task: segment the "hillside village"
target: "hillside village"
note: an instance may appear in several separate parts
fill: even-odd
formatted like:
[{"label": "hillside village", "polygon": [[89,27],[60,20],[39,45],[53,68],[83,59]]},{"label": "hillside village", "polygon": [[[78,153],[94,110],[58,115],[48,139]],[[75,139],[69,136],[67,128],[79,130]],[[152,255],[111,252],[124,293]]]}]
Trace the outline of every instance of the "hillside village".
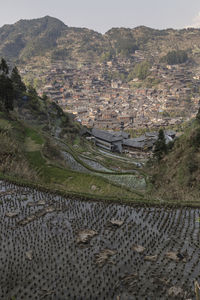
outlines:
[{"label": "hillside village", "polygon": [[[0,56],[4,57],[13,65],[17,65],[26,84],[32,84],[42,96],[43,92],[51,99],[56,102],[66,111],[74,114],[77,120],[88,127],[102,129],[119,130],[123,121],[125,130],[134,131],[141,128],[154,130],[158,127],[175,126],[194,116],[197,112],[199,103],[200,71],[200,30],[194,28],[157,30],[144,26],[133,28],[112,28],[103,34],[84,28],[69,27],[59,20],[48,16],[32,20],[21,20],[13,25],[8,25],[1,28],[0,33]],[[148,74],[143,78],[134,73],[136,67],[143,63],[148,65]],[[179,52],[179,60],[173,63],[163,59],[173,52]]]},{"label": "hillside village", "polygon": [[155,63],[151,66],[149,80],[152,84],[145,85],[143,82],[136,78],[128,82],[119,78],[114,78],[116,74],[126,77],[133,68],[136,63],[146,60],[147,53],[143,51],[136,51],[131,59],[124,58],[120,58],[101,63],[84,63],[78,67],[72,67],[61,61],[47,65],[38,73],[38,68],[34,66],[28,65],[25,69],[21,69],[21,75],[25,77],[31,68],[34,77],[34,71],[39,85],[38,91],[41,95],[44,93],[61,106],[64,111],[75,114],[77,120],[88,127],[93,128],[119,130],[123,121],[125,129],[146,128],[154,129],[158,127],[172,126],[183,122],[194,116],[198,110],[199,102],[200,77],[197,70],[191,65],[186,64],[176,65],[170,65]]}]

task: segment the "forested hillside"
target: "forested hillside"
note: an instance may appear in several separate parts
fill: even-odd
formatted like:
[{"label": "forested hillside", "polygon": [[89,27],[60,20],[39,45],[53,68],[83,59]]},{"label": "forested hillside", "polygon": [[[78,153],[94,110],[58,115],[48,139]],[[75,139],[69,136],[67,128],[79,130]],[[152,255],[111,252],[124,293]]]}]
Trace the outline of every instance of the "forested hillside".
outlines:
[{"label": "forested hillside", "polygon": [[89,61],[94,62],[104,59],[110,59],[116,56],[131,57],[135,50],[147,51],[151,55],[153,60],[159,60],[170,51],[184,50],[193,59],[199,61],[200,49],[199,39],[200,37],[200,29],[190,29],[176,30],[172,29],[160,30],[153,29],[143,26],[131,29],[125,28],[112,28],[107,33],[103,34],[84,28],[69,27],[58,19],[47,16],[42,18],[31,20],[21,20],[12,25],[5,25],[0,28],[0,55],[6,57],[12,61],[25,62],[34,57],[44,57],[50,60]]}]

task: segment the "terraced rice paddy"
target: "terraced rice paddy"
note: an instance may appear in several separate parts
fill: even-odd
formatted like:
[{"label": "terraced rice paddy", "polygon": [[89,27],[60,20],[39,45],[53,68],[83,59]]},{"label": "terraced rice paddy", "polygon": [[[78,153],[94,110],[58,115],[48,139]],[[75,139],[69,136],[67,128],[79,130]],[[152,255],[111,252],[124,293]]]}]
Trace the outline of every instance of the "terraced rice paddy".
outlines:
[{"label": "terraced rice paddy", "polygon": [[75,299],[82,300],[111,300],[146,299],[150,300],[165,299],[195,299],[194,290],[194,280],[200,281],[200,209],[184,208],[173,209],[168,207],[132,207],[121,205],[92,202],[83,202],[39,191],[26,187],[20,187],[0,181],[0,299],[5,300],[15,299],[20,300],[34,299],[61,300]]},{"label": "terraced rice paddy", "polygon": [[[63,154],[64,158],[69,165],[71,169],[81,172],[86,173],[92,174],[103,177],[110,181],[110,182],[129,189],[134,191],[135,190],[143,190],[146,188],[146,184],[144,176],[140,174],[138,170],[129,170],[130,174],[122,174],[127,172],[129,172],[125,170],[121,170],[121,175],[119,175],[111,174],[115,171],[107,168],[106,168],[98,162],[93,160],[79,157],[80,163],[69,153],[63,151]],[[102,171],[107,173],[99,173],[95,171]],[[84,167],[80,162],[83,162],[85,165]],[[87,166],[92,169],[87,169],[85,166]]]}]

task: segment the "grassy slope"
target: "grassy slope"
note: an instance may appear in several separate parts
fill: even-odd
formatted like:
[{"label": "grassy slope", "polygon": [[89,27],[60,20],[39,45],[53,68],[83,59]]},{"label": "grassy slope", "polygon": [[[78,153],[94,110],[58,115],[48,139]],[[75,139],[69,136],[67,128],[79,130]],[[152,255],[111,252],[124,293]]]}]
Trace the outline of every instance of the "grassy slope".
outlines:
[{"label": "grassy slope", "polygon": [[183,135],[176,141],[174,147],[172,151],[162,159],[160,163],[154,164],[150,171],[152,176],[152,181],[154,185],[152,192],[153,195],[161,199],[172,201],[179,203],[200,203],[200,188],[199,184],[200,178],[200,125],[195,119],[191,124],[185,131]]},{"label": "grassy slope", "polygon": [[[6,144],[2,137],[5,137],[8,144],[8,148],[14,148],[14,153],[11,158],[7,150],[1,153],[1,157],[6,156],[8,157],[8,162],[6,166],[0,165],[0,171],[6,175],[11,177],[29,181],[38,184],[38,183],[53,189],[58,189],[63,191],[72,192],[89,195],[93,197],[112,197],[120,200],[123,198],[141,198],[137,195],[135,195],[127,190],[109,183],[106,179],[94,175],[84,174],[70,170],[62,165],[57,157],[53,156],[51,152],[46,156],[44,149],[48,139],[47,136],[34,129],[33,127],[28,126],[23,123],[16,120],[11,120],[1,113],[0,118],[0,129],[1,133],[0,138],[0,144]],[[6,149],[4,146],[0,149]],[[16,163],[13,165],[13,160]]]},{"label": "grassy slope", "polygon": [[[91,170],[91,174],[82,173],[71,170],[60,158],[60,153],[58,147],[54,142],[55,140],[50,139],[48,134],[41,131],[37,128],[26,124],[18,120],[14,117],[11,118],[0,112],[0,178],[8,178],[15,181],[30,183],[39,186],[73,195],[74,194],[89,199],[95,199],[136,202],[156,204],[161,203],[198,205],[200,197],[200,190],[199,186],[200,174],[200,125],[196,120],[186,129],[184,134],[177,140],[173,149],[161,162],[146,170],[151,175],[153,184],[150,192],[144,197],[139,193],[134,193],[127,189],[111,183],[105,178],[97,176],[97,172]],[[100,158],[99,162],[103,164],[106,162],[107,166],[111,167],[117,163],[116,159],[102,157],[98,154],[95,158],[94,152],[90,151],[92,159]],[[76,136],[73,142],[78,147],[74,154],[78,157],[78,150],[83,153],[91,147],[86,142],[85,146]],[[127,163],[122,161],[123,170]],[[146,173],[141,169],[141,175]]]}]

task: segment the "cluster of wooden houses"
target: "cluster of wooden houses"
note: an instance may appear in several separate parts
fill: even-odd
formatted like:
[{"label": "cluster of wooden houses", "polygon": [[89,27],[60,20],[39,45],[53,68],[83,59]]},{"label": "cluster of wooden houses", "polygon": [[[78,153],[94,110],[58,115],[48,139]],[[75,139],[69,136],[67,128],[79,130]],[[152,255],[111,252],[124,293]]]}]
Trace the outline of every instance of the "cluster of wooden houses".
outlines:
[{"label": "cluster of wooden houses", "polygon": [[199,91],[200,85],[200,76],[197,76],[197,71],[186,65],[167,66],[154,63],[150,70],[151,75],[148,78],[148,84],[143,82],[136,78],[128,82],[124,79],[119,79],[116,74],[127,76],[133,70],[135,63],[146,59],[145,52],[137,50],[132,60],[128,59],[118,59],[102,63],[84,64],[80,67],[66,65],[66,63],[59,62],[50,64],[38,74],[38,69],[31,69],[31,73],[42,85],[39,94],[45,93],[54,101],[62,107],[64,111],[74,114],[79,122],[88,127],[93,127],[101,129],[120,130],[119,122],[124,122],[125,128],[128,129],[143,128],[147,127],[154,131],[159,127],[163,127],[180,124],[185,120],[192,118],[197,112],[200,101]]},{"label": "cluster of wooden houses", "polygon": [[[96,146],[97,146],[109,151],[121,153],[127,151],[149,151],[153,149],[154,145],[158,138],[158,132],[147,132],[143,135],[139,137],[135,138],[130,138],[129,134],[123,131],[116,132],[108,131],[101,130],[93,128],[91,131],[87,131],[87,132],[94,141]],[[165,134],[165,138],[166,144],[167,144],[175,138],[176,134],[174,131],[169,130],[164,132]]]}]

